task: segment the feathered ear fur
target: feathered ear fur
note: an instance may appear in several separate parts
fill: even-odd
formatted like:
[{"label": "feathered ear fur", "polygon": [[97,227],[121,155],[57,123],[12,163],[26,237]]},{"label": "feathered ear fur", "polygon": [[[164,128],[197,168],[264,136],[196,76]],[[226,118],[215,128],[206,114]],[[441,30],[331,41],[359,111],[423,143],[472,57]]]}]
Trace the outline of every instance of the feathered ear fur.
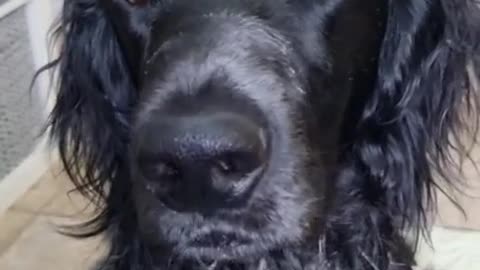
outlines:
[{"label": "feathered ear fur", "polygon": [[337,207],[329,221],[326,239],[326,252],[330,259],[341,269],[403,269],[400,264],[409,262],[399,261],[400,236],[404,230],[420,231],[426,225],[427,217],[435,198],[434,189],[442,179],[451,184],[456,183],[449,169],[455,166],[451,157],[451,151],[460,151],[462,128],[477,121],[479,100],[467,72],[467,66],[472,70],[480,67],[480,16],[479,3],[472,0],[390,0],[386,32],[379,60],[379,67],[376,87],[369,98],[358,123],[353,144],[344,161],[344,165],[341,169],[337,188],[342,195],[337,196]]},{"label": "feathered ear fur", "polygon": [[[102,9],[98,7],[100,1],[90,0],[65,0],[62,20],[56,33],[61,39],[60,57],[55,64],[58,69],[59,87],[56,104],[51,114],[50,132],[58,148],[66,171],[80,192],[101,204],[106,200],[122,200],[110,196],[122,196],[122,192],[105,192],[108,187],[114,188],[120,185],[124,191],[128,182],[123,180],[128,171],[125,155],[128,137],[129,110],[135,99],[135,88],[125,59],[113,28]],[[101,220],[115,216],[110,213],[101,213],[89,225],[94,226],[89,233],[96,233],[105,229],[101,227],[113,223]]]},{"label": "feathered ear fur", "polygon": [[[66,231],[70,236],[87,237],[96,235],[106,231],[110,244],[108,253],[103,263],[99,265],[99,269],[150,269],[148,254],[136,236],[135,214],[131,202],[128,162],[126,154],[129,138],[129,130],[132,105],[136,102],[137,92],[135,81],[130,70],[132,64],[122,50],[118,34],[101,5],[109,5],[111,1],[87,0],[69,0],[64,3],[62,18],[55,33],[61,43],[60,58],[45,68],[56,67],[59,80],[57,100],[50,119],[50,133],[57,146],[66,171],[78,190],[96,204],[98,212],[91,220]],[[135,40],[141,39],[138,35]]]}]

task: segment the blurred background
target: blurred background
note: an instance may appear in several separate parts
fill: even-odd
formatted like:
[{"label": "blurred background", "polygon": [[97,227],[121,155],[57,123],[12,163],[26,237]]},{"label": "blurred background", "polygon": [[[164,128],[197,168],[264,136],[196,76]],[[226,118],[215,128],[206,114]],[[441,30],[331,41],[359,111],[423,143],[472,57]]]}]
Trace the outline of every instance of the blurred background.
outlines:
[{"label": "blurred background", "polygon": [[[58,225],[77,223],[91,213],[86,202],[77,194],[68,192],[72,187],[64,175],[54,151],[47,146],[45,138],[40,132],[46,120],[55,97],[52,84],[47,73],[39,77],[30,93],[29,87],[35,71],[55,56],[47,45],[47,34],[53,21],[57,18],[62,4],[62,0],[0,0],[0,270],[35,270],[39,269],[58,270],[87,269],[104,250],[100,239],[82,240],[74,240],[57,233]],[[465,165],[466,176],[468,180],[463,192],[455,194],[465,210],[464,214],[443,196],[439,196],[439,214],[432,217],[433,228],[431,232],[433,247],[421,241],[418,254],[419,270],[480,270],[480,183],[480,175],[475,169],[475,163],[480,164],[480,147],[474,150],[474,162]]]},{"label": "blurred background", "polygon": [[[32,100],[25,89],[29,89],[29,83],[28,78],[32,77],[35,68],[34,61],[30,46],[27,20],[24,7],[20,7],[10,12],[2,15],[0,25],[0,67],[0,89],[2,89],[0,100],[0,180],[4,177],[25,157],[29,154],[33,147],[35,137],[38,133],[42,118],[42,107],[34,100]],[[2,0],[0,4],[6,5],[7,0]]]},{"label": "blurred background", "polygon": [[47,37],[53,22],[58,18],[62,0],[0,0],[0,270],[32,270],[36,269],[61,270],[87,269],[95,259],[93,255],[98,253],[98,241],[77,241],[66,237],[58,233],[59,225],[66,225],[80,222],[86,203],[77,196],[66,194],[72,187],[63,175],[54,151],[47,146],[45,137],[41,132],[45,124],[55,96],[48,72],[38,78],[30,92],[30,87],[35,71],[55,57],[53,48],[48,46]]},{"label": "blurred background", "polygon": [[[41,76],[30,92],[30,87],[35,71],[49,61],[47,43],[47,34],[54,19],[59,10],[61,2],[57,0],[0,0],[0,182],[2,186],[8,184],[8,180],[18,172],[17,168],[26,163],[41,160],[40,155],[44,141],[41,130],[45,123],[53,96],[51,96],[49,76]],[[12,192],[8,194],[0,193],[2,200],[13,200],[16,196]],[[32,170],[25,170],[25,172],[36,173]],[[6,204],[0,205],[0,209],[5,208]],[[26,188],[29,183],[25,183]]]}]

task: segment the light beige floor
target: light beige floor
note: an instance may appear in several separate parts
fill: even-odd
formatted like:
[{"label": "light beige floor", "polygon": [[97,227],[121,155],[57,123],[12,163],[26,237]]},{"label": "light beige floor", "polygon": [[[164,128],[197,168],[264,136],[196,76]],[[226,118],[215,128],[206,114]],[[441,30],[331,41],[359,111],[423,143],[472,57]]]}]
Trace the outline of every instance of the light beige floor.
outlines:
[{"label": "light beige floor", "polygon": [[59,226],[75,224],[81,221],[89,211],[84,200],[78,195],[74,194],[67,196],[67,192],[72,187],[64,177],[59,176],[58,169],[52,169],[0,218],[0,270],[84,270],[94,263],[98,256],[103,251],[99,239],[87,240],[76,240],[58,233]]},{"label": "light beige floor", "polygon": [[[85,208],[85,203],[78,195],[72,194],[68,197],[65,193],[72,187],[60,173],[57,167],[46,174],[38,184],[33,187],[0,218],[0,270],[83,270],[88,269],[103,250],[99,239],[88,240],[76,240],[63,236],[57,232],[58,226],[80,221],[89,210]],[[468,201],[469,213],[473,218],[467,222],[450,207],[446,213],[442,226],[436,226],[432,232],[432,238],[435,251],[424,243],[420,246],[419,257],[420,269],[437,270],[480,270],[480,227],[476,227],[480,219],[475,213],[480,205],[477,201]],[[453,220],[450,223],[444,221]]]}]

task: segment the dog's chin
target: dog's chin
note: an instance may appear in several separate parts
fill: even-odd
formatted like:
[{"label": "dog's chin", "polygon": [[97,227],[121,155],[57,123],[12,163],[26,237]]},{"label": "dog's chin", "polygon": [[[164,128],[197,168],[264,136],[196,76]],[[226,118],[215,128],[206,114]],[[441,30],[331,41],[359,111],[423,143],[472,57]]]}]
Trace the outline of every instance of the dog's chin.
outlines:
[{"label": "dog's chin", "polygon": [[273,243],[269,243],[264,239],[254,239],[254,237],[242,235],[236,232],[231,232],[211,231],[213,232],[197,235],[184,243],[180,243],[174,248],[174,252],[176,255],[185,259],[201,260],[206,262],[223,261],[236,262],[263,256],[268,253],[274,247]]}]

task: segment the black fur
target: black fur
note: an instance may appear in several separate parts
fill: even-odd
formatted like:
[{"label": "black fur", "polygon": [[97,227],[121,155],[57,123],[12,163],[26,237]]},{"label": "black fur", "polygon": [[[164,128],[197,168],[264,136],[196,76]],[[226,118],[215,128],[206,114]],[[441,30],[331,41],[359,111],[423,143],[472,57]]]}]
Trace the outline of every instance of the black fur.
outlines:
[{"label": "black fur", "polygon": [[[475,0],[229,0],[130,0],[67,0],[64,5],[62,19],[56,33],[62,43],[60,58],[49,66],[58,69],[59,89],[56,105],[51,115],[50,130],[68,174],[79,190],[99,206],[96,217],[79,228],[75,235],[85,237],[106,233],[110,245],[108,256],[96,268],[106,270],[168,270],[172,269],[253,270],[344,270],[411,269],[413,248],[405,239],[405,231],[422,232],[435,200],[434,191],[440,180],[455,186],[457,179],[448,168],[455,168],[451,152],[464,153],[461,138],[467,125],[476,121],[479,100],[471,81],[478,76],[480,45],[480,11]],[[156,117],[155,109],[188,111],[211,106],[254,115],[274,128],[273,136],[281,142],[273,146],[272,167],[255,192],[249,207],[223,213],[222,222],[236,230],[236,221],[253,242],[247,248],[212,252],[182,246],[194,232],[194,226],[213,228],[208,218],[196,224],[191,216],[176,215],[150,198],[138,174],[134,154],[141,143],[139,127]],[[255,229],[246,226],[248,219],[265,225]],[[184,101],[183,96],[194,95],[191,101]],[[195,98],[206,90],[207,98]]]}]

